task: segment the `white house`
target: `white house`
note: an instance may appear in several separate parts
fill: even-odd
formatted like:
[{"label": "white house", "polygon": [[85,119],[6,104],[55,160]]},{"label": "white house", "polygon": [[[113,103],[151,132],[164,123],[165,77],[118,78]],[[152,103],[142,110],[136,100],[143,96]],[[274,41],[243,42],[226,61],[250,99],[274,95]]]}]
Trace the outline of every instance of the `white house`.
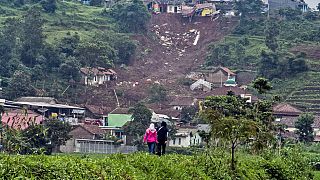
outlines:
[{"label": "white house", "polygon": [[172,138],[169,142],[169,146],[176,147],[185,147],[196,146],[201,145],[202,141],[202,139],[199,134],[198,132],[198,128],[196,127],[189,127],[187,128],[179,128],[176,133],[174,138]]},{"label": "white house", "polygon": [[100,67],[96,68],[92,68],[86,67],[87,68],[82,68],[80,69],[82,76],[83,81],[85,85],[96,86],[104,84],[108,81],[116,80],[117,78],[117,73],[113,70]]},{"label": "white house", "polygon": [[182,11],[182,5],[180,4],[168,4],[167,9],[167,13],[181,13]]}]

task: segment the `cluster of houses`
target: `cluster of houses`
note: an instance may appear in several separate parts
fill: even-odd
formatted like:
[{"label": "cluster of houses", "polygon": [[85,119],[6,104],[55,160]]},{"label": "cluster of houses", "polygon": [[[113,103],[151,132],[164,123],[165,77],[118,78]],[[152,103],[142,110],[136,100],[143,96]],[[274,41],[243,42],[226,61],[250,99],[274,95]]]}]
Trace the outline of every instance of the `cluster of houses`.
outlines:
[{"label": "cluster of houses", "polygon": [[[2,123],[10,127],[17,129],[25,129],[32,124],[41,124],[46,120],[50,120],[50,118],[57,118],[62,121],[69,122],[73,127],[70,133],[72,137],[65,146],[61,146],[60,150],[64,152],[94,152],[90,148],[102,147],[114,144],[129,144],[133,139],[124,134],[123,128],[128,122],[132,121],[132,115],[127,108],[117,107],[113,109],[87,105],[83,107],[73,106],[60,103],[52,97],[22,97],[14,101],[10,101],[1,99],[0,104],[7,110],[2,116]],[[148,107],[152,113],[151,123],[159,123],[164,121],[176,129],[176,133],[174,137],[169,140],[168,145],[174,147],[180,147],[201,146],[205,143],[201,136],[201,132],[209,132],[210,128],[208,124],[188,123],[181,121],[181,111],[187,107],[194,107],[198,108],[199,103],[204,100],[207,96],[217,96],[226,95],[231,91],[236,95],[247,99],[248,102],[254,102],[259,99],[247,90],[245,85],[251,81],[249,76],[244,72],[235,73],[225,67],[217,67],[215,68],[195,71],[186,76],[196,81],[190,87],[193,91],[197,91],[196,96],[176,96],[169,98],[172,100],[166,106],[160,107]],[[302,111],[288,104],[279,104],[274,106],[273,113],[276,118],[275,124],[286,124],[286,136],[294,138],[294,125]],[[100,79],[107,80],[107,81],[116,78],[116,73],[109,69],[98,68],[90,70],[97,80],[89,81],[85,76],[83,78],[88,85],[98,85],[105,82]],[[320,141],[320,116],[316,116],[314,125],[315,135],[315,141]],[[91,73],[86,69],[80,69],[84,76]],[[105,148],[100,149],[103,153]]]}]

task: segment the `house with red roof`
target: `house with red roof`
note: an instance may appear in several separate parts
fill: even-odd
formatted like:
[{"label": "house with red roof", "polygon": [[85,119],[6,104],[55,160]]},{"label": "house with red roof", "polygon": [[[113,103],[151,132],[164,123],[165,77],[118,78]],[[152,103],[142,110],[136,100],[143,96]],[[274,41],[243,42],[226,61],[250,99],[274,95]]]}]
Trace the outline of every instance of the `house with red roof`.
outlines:
[{"label": "house with red roof", "polygon": [[44,118],[39,114],[30,110],[16,109],[14,110],[9,110],[2,115],[2,120],[3,126],[7,126],[14,129],[18,130],[22,130],[27,129],[30,125],[35,124],[42,124]]},{"label": "house with red roof", "polygon": [[109,81],[116,80],[117,78],[117,74],[113,69],[109,69],[100,67],[96,68],[84,67],[85,68],[81,68],[80,71],[82,76],[82,80],[85,85],[94,86],[96,86],[104,84]]}]

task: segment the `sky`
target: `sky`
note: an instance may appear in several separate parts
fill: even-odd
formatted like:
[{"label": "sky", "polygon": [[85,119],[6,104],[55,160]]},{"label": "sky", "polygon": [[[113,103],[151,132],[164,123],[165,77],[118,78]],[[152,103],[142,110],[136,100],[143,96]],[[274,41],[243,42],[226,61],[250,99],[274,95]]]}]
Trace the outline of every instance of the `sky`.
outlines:
[{"label": "sky", "polygon": [[320,3],[320,0],[304,0],[309,6],[311,8],[316,8],[317,4]]}]

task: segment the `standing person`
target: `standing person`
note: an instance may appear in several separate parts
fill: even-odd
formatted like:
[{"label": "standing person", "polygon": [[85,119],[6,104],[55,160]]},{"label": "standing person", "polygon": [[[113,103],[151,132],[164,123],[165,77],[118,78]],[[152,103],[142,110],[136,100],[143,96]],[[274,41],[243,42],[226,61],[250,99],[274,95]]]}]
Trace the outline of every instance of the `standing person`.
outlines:
[{"label": "standing person", "polygon": [[166,142],[167,144],[168,131],[166,122],[163,121],[161,124],[161,126],[158,130],[157,133],[158,137],[157,135],[158,142],[157,147],[157,154],[160,156],[165,154]]},{"label": "standing person", "polygon": [[155,154],[155,146],[158,141],[157,140],[157,132],[155,128],[153,123],[151,123],[144,136],[144,142],[148,144],[149,153],[151,154]]}]

